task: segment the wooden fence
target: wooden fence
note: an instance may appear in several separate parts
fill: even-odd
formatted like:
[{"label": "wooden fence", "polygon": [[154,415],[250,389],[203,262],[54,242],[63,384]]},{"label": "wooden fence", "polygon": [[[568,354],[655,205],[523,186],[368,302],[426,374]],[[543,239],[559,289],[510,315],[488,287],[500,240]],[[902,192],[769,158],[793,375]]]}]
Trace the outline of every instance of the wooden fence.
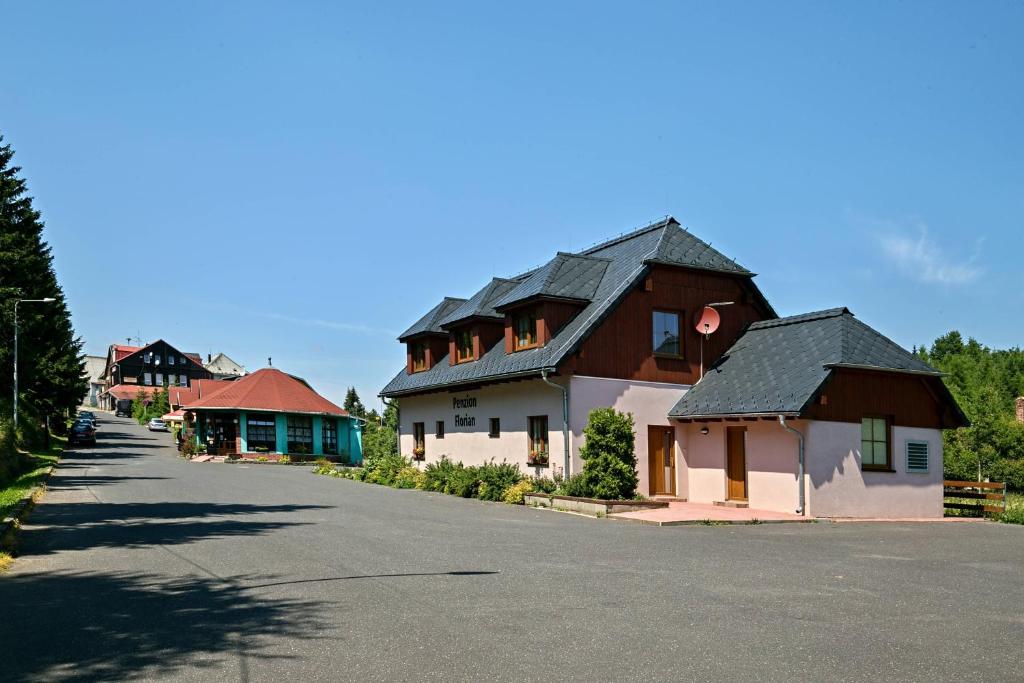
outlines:
[{"label": "wooden fence", "polygon": [[957,502],[944,501],[944,508],[966,511],[973,511],[981,514],[988,513],[1004,513],[1006,509],[1006,482],[978,482],[945,480],[944,485],[944,498],[955,498]]}]

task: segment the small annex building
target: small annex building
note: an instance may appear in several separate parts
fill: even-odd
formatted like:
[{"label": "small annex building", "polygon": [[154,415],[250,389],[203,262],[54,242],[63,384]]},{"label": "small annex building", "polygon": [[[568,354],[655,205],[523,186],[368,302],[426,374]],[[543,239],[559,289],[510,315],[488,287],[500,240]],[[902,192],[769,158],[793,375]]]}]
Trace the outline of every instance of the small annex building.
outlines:
[{"label": "small annex building", "polygon": [[210,390],[202,396],[183,400],[184,436],[206,446],[211,454],[249,458],[266,457],[274,461],[282,455],[324,457],[351,465],[362,462],[361,421],[320,395],[305,381],[275,368],[264,368],[232,381],[208,381],[205,386]]},{"label": "small annex building", "polygon": [[[559,252],[539,269],[487,282],[469,298],[445,297],[398,337],[406,349],[406,364],[381,392],[382,398],[399,400],[400,452],[423,465],[445,457],[470,465],[490,461],[515,463],[532,476],[567,476],[582,470],[583,431],[592,408],[609,407],[634,415],[640,494],[792,512],[800,505],[800,433],[804,441],[804,513],[825,516],[872,517],[933,517],[942,515],[942,431],[967,422],[936,371],[841,308],[781,319],[754,282],[755,274],[702,241],[670,217],[577,253]],[[695,330],[694,318],[709,305],[719,306],[721,326],[709,337]]]},{"label": "small annex building", "polygon": [[939,517],[943,516],[943,430],[968,424],[937,372],[920,359],[858,320],[845,307],[808,314],[753,323],[740,338],[674,406],[668,415],[677,425],[674,436],[685,461],[676,481],[681,495],[694,502],[741,501],[756,509],[787,511],[803,509],[809,515],[824,517]]}]

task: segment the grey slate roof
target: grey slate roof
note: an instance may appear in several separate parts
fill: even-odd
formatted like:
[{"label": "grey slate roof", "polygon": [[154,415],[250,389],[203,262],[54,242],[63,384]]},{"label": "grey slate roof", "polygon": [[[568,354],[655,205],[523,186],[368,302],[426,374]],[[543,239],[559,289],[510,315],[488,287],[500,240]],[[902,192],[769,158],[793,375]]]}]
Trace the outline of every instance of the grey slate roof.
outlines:
[{"label": "grey slate roof", "polygon": [[[502,343],[496,344],[476,361],[449,366],[447,356],[429,370],[408,375],[403,368],[382,390],[381,395],[387,397],[523,376],[536,376],[543,369],[555,370],[560,362],[574,352],[590,332],[597,327],[645,272],[648,263],[656,262],[718,271],[750,277],[750,273],[684,230],[676,220],[670,217],[590,248],[577,255],[607,260],[603,274],[582,311],[570,321],[543,347],[506,354]],[[545,267],[510,280],[517,286]],[[768,311],[774,315],[770,305],[760,297]],[[751,283],[756,295],[761,295]]]},{"label": "grey slate roof", "polygon": [[494,318],[503,320],[504,316],[494,310],[494,303],[519,284],[517,280],[498,278],[493,278],[490,282],[460,306],[454,309],[438,323],[443,328],[466,319],[479,317]]},{"label": "grey slate roof", "polygon": [[828,377],[833,367],[857,367],[932,375],[940,374],[917,357],[858,320],[845,307],[754,323],[702,378],[670,411],[670,417],[705,417],[762,414],[797,415],[802,411]]},{"label": "grey slate roof", "polygon": [[398,337],[400,341],[415,335],[427,333],[446,334],[440,327],[440,321],[465,302],[465,299],[446,297],[441,302],[429,311]]},{"label": "grey slate roof", "polygon": [[711,247],[711,246],[685,230],[666,230],[654,254],[648,258],[648,263],[659,263],[671,265],[683,265],[695,268],[752,275],[750,271]]},{"label": "grey slate roof", "polygon": [[506,294],[495,302],[494,308],[499,309],[539,296],[588,301],[592,299],[598,288],[610,262],[607,258],[603,258],[559,252],[551,261],[529,274]]}]

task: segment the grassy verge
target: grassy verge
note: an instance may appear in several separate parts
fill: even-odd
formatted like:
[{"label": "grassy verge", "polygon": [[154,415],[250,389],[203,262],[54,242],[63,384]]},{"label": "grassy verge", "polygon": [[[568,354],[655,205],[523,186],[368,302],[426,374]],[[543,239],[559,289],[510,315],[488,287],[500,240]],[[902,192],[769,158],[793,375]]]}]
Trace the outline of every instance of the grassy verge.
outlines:
[{"label": "grassy verge", "polygon": [[1024,524],[1024,494],[1018,493],[1008,493],[1007,497],[1006,512],[998,517],[999,521],[1016,524]]},{"label": "grassy verge", "polygon": [[56,463],[66,444],[65,440],[54,436],[51,440],[51,448],[47,451],[33,452],[29,453],[33,466],[16,478],[0,485],[0,518],[5,517],[24,495],[40,483],[44,478],[49,467]]}]

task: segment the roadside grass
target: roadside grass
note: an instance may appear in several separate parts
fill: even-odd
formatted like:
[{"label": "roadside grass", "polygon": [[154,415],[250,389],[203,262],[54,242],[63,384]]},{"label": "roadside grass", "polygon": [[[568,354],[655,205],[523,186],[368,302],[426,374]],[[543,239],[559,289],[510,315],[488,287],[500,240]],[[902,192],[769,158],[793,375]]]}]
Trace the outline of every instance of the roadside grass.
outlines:
[{"label": "roadside grass", "polygon": [[[32,462],[31,469],[24,472],[16,478],[0,485],[0,519],[7,516],[11,510],[27,492],[42,482],[49,467],[57,462],[66,444],[66,440],[56,436],[51,438],[51,448],[47,451],[40,451],[27,453]],[[0,558],[0,566],[4,560]]]},{"label": "roadside grass", "polygon": [[1024,494],[1020,493],[1007,493],[1006,512],[998,516],[999,521],[1006,523],[1017,524],[1024,524]]}]

